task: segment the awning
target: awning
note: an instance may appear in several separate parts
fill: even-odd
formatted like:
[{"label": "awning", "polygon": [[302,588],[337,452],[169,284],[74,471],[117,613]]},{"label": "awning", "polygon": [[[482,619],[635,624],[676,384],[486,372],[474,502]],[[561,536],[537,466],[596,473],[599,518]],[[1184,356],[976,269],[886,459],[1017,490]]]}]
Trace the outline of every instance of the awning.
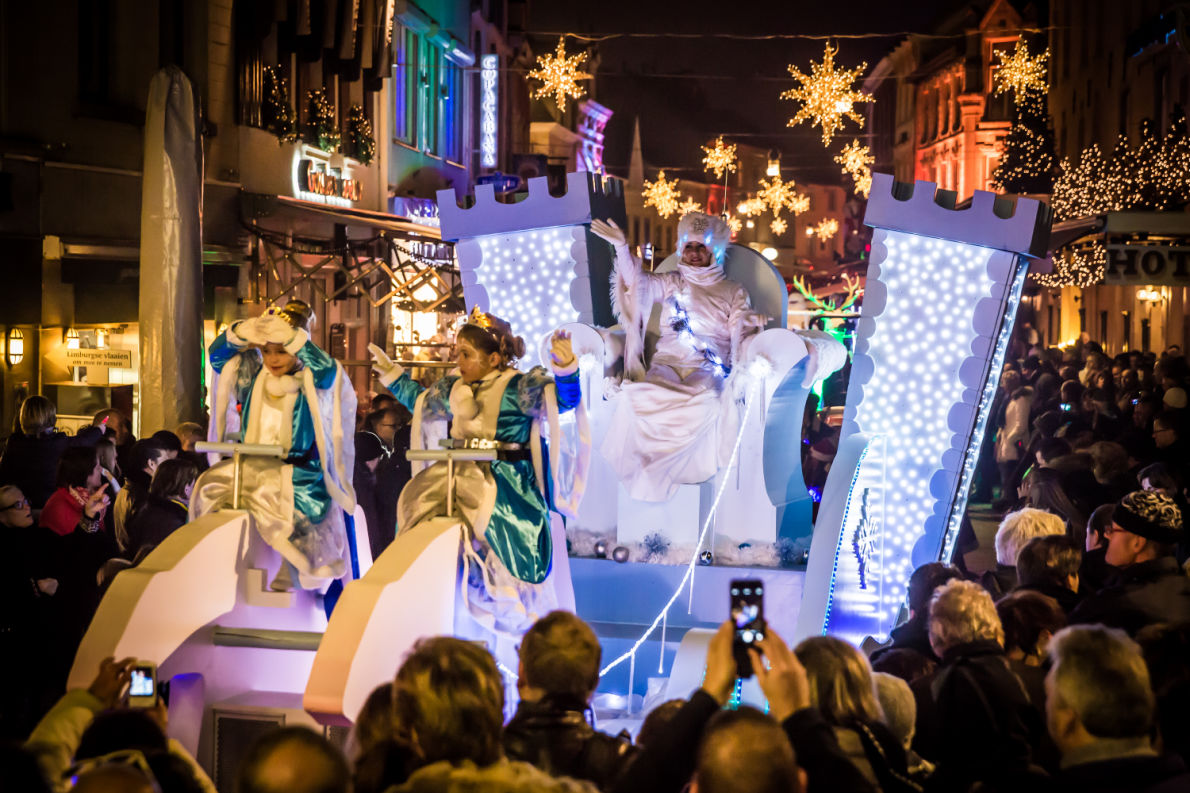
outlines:
[{"label": "awning", "polygon": [[296,198],[241,191],[241,212],[245,221],[252,223],[262,219],[341,225],[363,231],[382,231],[404,239],[440,239],[440,229],[415,222],[411,219],[370,210],[316,204]]}]

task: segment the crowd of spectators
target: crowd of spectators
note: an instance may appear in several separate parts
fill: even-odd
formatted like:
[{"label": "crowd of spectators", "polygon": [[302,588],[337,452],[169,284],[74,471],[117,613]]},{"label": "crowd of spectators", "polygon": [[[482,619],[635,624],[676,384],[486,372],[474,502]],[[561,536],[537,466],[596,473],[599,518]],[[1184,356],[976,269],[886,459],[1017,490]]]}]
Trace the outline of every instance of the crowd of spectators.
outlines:
[{"label": "crowd of spectators", "polygon": [[[980,493],[1002,513],[994,538],[995,564],[987,571],[934,562],[915,569],[908,584],[907,619],[872,653],[833,636],[810,637],[791,646],[771,628],[749,657],[768,709],[731,706],[738,678],[732,623],[724,623],[709,640],[702,685],[652,709],[635,738],[600,732],[591,705],[603,659],[593,628],[571,613],[555,612],[540,619],[520,641],[514,714],[506,721],[506,680],[484,646],[450,637],[424,638],[368,698],[343,749],[306,727],[284,727],[262,737],[247,752],[234,787],[237,793],[503,791],[793,792],[1048,791],[1173,793],[1190,790],[1190,721],[1190,581],[1186,574],[1186,364],[1175,349],[1158,358],[1130,354],[1111,360],[1091,345],[1067,352],[1034,351],[1008,366],[993,412]],[[133,562],[183,504],[196,469],[159,439],[129,443],[103,424],[93,442],[59,438],[45,429],[44,407],[34,403],[15,449],[38,459],[38,466],[0,459],[0,467],[31,478],[0,487],[0,523],[8,528],[19,557],[5,581],[10,641],[39,634],[40,643],[4,646],[5,653],[50,653],[37,614],[50,615],[59,602],[90,609],[102,583],[97,560],[108,554]],[[120,700],[133,660],[106,660],[88,691],[53,692],[52,701],[29,702],[31,686],[5,691],[4,730],[25,744],[5,748],[3,761],[27,790],[62,789],[72,781],[79,790],[213,791],[212,783],[182,747],[166,738],[165,708],[131,710]],[[407,433],[407,419],[380,398],[368,412],[357,436],[357,466],[377,496],[379,476]],[[117,519],[108,487],[118,481],[128,510]],[[124,443],[128,474],[104,464]],[[54,456],[52,483],[29,477]],[[39,525],[25,487],[43,500]],[[381,521],[372,544],[390,540]]]}]

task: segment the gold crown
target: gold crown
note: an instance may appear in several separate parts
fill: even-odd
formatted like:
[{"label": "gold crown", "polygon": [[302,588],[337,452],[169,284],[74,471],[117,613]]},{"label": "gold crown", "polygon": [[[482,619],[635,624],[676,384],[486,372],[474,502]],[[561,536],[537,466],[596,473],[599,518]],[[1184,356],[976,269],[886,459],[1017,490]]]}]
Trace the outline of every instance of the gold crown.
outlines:
[{"label": "gold crown", "polygon": [[493,327],[491,316],[481,311],[478,305],[475,305],[467,320],[467,324],[474,325],[490,332]]}]

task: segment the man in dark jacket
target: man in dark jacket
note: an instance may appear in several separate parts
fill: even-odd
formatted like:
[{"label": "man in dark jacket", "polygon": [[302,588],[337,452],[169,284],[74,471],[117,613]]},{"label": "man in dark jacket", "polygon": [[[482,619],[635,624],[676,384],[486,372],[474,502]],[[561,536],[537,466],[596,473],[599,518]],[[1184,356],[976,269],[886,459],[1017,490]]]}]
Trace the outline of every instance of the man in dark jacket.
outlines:
[{"label": "man in dark jacket", "polygon": [[928,615],[930,599],[936,589],[951,580],[961,578],[958,568],[938,562],[929,562],[915,569],[909,579],[907,597],[909,609],[909,620],[894,629],[890,632],[891,643],[885,647],[881,647],[871,654],[870,659],[874,662],[886,651],[894,649],[910,649],[933,661],[938,661],[930,645],[928,630]]},{"label": "man in dark jacket", "polygon": [[527,762],[554,776],[564,776],[591,781],[602,789],[608,789],[632,757],[634,750],[628,737],[610,736],[595,730],[588,721],[589,701],[598,683],[601,658],[601,649],[597,637],[585,622],[570,612],[555,611],[538,620],[525,634],[521,643],[517,686],[521,699],[515,714],[504,730],[503,739],[506,755],[509,759]]},{"label": "man in dark jacket", "polygon": [[1055,780],[1055,789],[1067,793],[1179,793],[1190,789],[1190,775],[1181,759],[1173,755],[1162,757],[1154,750],[1150,736],[1156,707],[1148,673],[1140,648],[1121,631],[1100,626],[1080,626],[1063,629],[1048,644],[1052,667],[1047,677],[1047,723],[1050,734],[1062,754],[1061,769]]},{"label": "man in dark jacket", "polygon": [[1174,552],[1183,535],[1182,515],[1174,499],[1155,491],[1136,491],[1125,496],[1116,506],[1107,540],[1106,562],[1117,569],[1101,591],[1090,597],[1070,614],[1070,624],[1098,623],[1121,628],[1133,636],[1145,626],[1160,623],[1174,623],[1190,620],[1190,582],[1177,563]]}]

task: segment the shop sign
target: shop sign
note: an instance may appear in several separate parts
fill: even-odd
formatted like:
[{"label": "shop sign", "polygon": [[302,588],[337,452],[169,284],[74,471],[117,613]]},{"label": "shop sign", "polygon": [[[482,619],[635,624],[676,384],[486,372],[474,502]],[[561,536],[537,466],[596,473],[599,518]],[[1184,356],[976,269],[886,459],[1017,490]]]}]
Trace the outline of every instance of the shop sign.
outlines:
[{"label": "shop sign", "polygon": [[1104,284],[1127,285],[1147,284],[1156,285],[1181,286],[1190,285],[1190,246],[1179,246],[1132,244],[1107,245],[1107,261],[1104,279]]},{"label": "shop sign", "polygon": [[68,349],[64,351],[67,365],[77,367],[100,367],[133,368],[133,360],[132,351],[128,349],[105,348],[101,349]]},{"label": "shop sign", "polygon": [[341,199],[350,202],[358,202],[362,195],[361,183],[352,177],[346,168],[332,168],[327,163],[303,157],[298,163],[297,176],[298,180],[297,189],[299,193],[307,193],[324,198]]}]

